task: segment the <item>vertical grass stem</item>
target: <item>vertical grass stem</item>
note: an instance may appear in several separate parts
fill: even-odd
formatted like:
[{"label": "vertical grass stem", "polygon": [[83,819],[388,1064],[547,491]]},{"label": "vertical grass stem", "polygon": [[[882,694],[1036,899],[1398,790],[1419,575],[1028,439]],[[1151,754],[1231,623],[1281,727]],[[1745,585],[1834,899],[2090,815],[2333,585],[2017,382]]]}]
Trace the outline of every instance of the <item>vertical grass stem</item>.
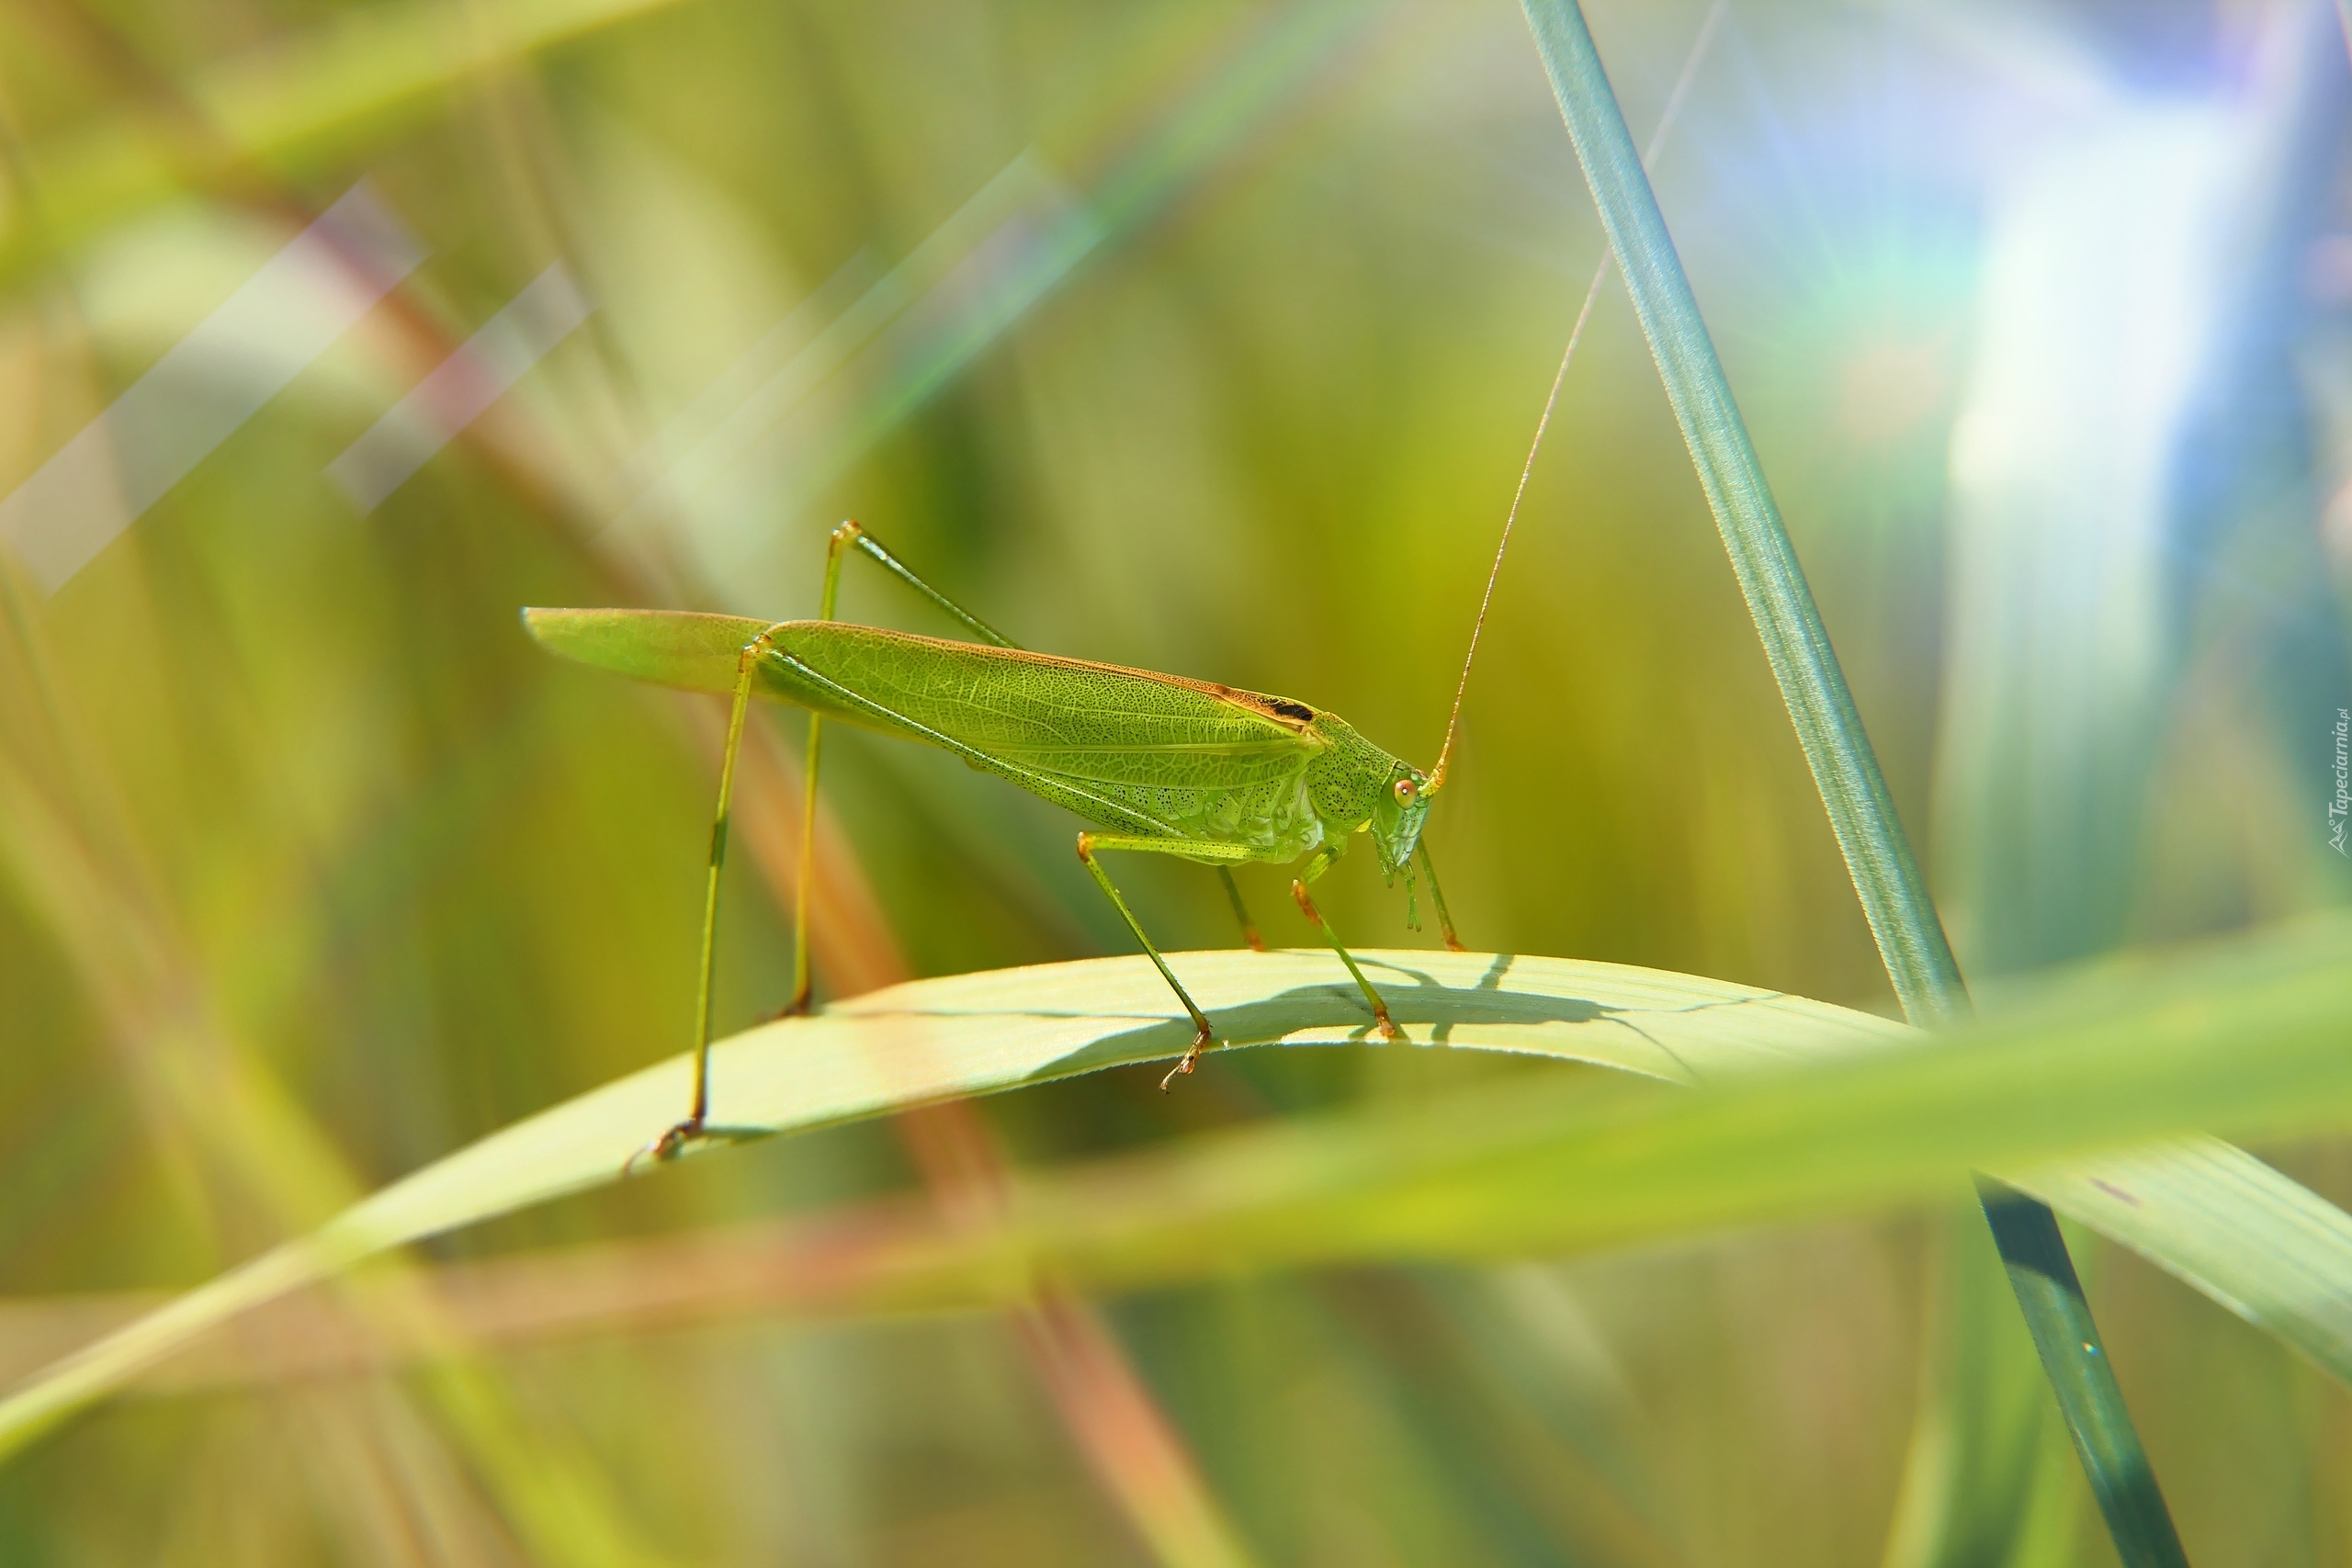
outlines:
[{"label": "vertical grass stem", "polygon": [[[1893,984],[1910,1020],[1924,1026],[1949,1023],[1969,1011],[1968,994],[1635,149],[1576,0],[1522,0],[1545,69],[1687,445]],[[2052,1211],[2037,1201],[1987,1179],[1979,1193],[2027,1323],[2121,1560],[2130,1568],[2186,1568],[2186,1558],[2115,1380]]]}]

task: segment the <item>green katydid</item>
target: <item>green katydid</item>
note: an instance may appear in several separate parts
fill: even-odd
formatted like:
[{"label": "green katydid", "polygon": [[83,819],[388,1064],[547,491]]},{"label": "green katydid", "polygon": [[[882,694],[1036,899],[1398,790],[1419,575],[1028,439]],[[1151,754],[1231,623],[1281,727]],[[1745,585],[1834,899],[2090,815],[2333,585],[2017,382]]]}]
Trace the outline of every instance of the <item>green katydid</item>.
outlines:
[{"label": "green katydid", "polygon": [[[543,646],[568,658],[661,683],[733,694],[707,869],[692,1112],[640,1152],[664,1159],[710,1133],[708,1066],[718,901],[737,756],[751,697],[756,694],[808,708],[806,795],[795,927],[795,1014],[809,1006],[808,931],[820,739],[826,716],[933,744],[1114,831],[1079,833],[1077,853],[1189,1014],[1195,1037],[1160,1087],[1193,1070],[1215,1031],[1144,931],[1095,856],[1099,849],[1170,854],[1215,866],[1250,947],[1263,949],[1229,869],[1243,862],[1308,863],[1291,886],[1295,901],[1348,968],[1384,1038],[1399,1037],[1380,994],[1317,909],[1307,890],[1359,831],[1371,837],[1385,878],[1408,877],[1408,924],[1413,921],[1413,861],[1418,854],[1447,946],[1461,951],[1421,831],[1431,801],[1445,781],[1472,665],[1532,467],[1611,261],[1604,253],[1573,327],[1515,491],[1476,619],[1438,760],[1426,774],[1373,745],[1338,716],[1294,701],[1190,679],[1026,652],[925,581],[851,522],[831,534],[818,621],[773,623],[678,612],[526,609],[525,623]],[[982,640],[959,643],[842,623],[833,617],[841,569],[852,548],[872,558]],[[1662,146],[1724,8],[1717,0],[1701,28],[1644,156],[1645,165]]]},{"label": "green katydid", "polygon": [[[1421,833],[1431,798],[1442,785],[1460,716],[1461,686],[1438,761],[1427,774],[1373,745],[1338,716],[1295,701],[1191,679],[1024,651],[923,581],[853,522],[831,535],[818,620],[776,623],[662,610],[526,609],[525,625],[545,648],[578,661],[673,686],[732,694],[707,872],[692,1112],[644,1151],[663,1159],[710,1133],[708,1065],[718,883],[725,854],[735,769],[750,700],[756,695],[808,708],[806,808],[796,915],[794,1013],[809,1005],[808,926],[816,792],[823,726],[827,717],[936,745],[1109,830],[1080,832],[1077,854],[1170,987],[1195,1028],[1193,1043],[1161,1083],[1193,1071],[1215,1030],[1144,931],[1097,858],[1102,850],[1170,854],[1216,867],[1250,946],[1263,948],[1229,868],[1247,862],[1306,863],[1290,891],[1354,979],[1383,1037],[1399,1037],[1384,999],[1317,907],[1307,889],[1361,832],[1371,838],[1385,877],[1407,876],[1409,922],[1417,856],[1448,946],[1461,951]],[[944,611],[981,641],[952,641],[842,622],[833,615],[842,567],[853,552],[870,558]]]}]

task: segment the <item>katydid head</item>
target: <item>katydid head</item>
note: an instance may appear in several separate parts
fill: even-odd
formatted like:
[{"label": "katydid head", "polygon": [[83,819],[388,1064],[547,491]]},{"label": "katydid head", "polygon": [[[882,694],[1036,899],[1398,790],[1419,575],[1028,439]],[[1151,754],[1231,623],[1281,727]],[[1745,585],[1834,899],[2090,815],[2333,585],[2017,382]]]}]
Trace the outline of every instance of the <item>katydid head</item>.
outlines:
[{"label": "katydid head", "polygon": [[1317,744],[1306,779],[1313,807],[1330,838],[1363,830],[1372,839],[1385,878],[1406,871],[1418,846],[1428,807],[1428,780],[1420,772],[1368,741],[1328,709],[1315,717],[1308,728]]},{"label": "katydid head", "polygon": [[1430,805],[1430,784],[1420,772],[1398,761],[1374,802],[1368,829],[1385,878],[1392,878],[1400,872],[1407,874],[1409,886],[1411,859],[1418,846]]}]

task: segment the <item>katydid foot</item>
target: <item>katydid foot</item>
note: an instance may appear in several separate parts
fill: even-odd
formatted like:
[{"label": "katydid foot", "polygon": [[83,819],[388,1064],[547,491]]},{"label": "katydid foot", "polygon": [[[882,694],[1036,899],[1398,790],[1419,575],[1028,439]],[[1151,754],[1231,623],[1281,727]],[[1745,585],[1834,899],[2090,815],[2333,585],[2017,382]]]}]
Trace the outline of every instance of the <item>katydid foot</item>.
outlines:
[{"label": "katydid foot", "polygon": [[691,1144],[710,1135],[706,1117],[697,1115],[673,1126],[654,1140],[631,1154],[622,1167],[621,1175],[624,1180],[633,1176],[639,1162],[646,1160],[661,1163],[674,1159]]},{"label": "katydid foot", "polygon": [[811,987],[803,987],[786,1005],[767,1015],[764,1021],[773,1022],[791,1018],[809,1016],[814,1012]]},{"label": "katydid foot", "polygon": [[1159,1087],[1162,1093],[1170,1092],[1175,1077],[1193,1074],[1204,1051],[1214,1043],[1214,1035],[1209,1025],[1204,1019],[1200,1019],[1195,1037],[1185,1053],[1163,1078]]}]

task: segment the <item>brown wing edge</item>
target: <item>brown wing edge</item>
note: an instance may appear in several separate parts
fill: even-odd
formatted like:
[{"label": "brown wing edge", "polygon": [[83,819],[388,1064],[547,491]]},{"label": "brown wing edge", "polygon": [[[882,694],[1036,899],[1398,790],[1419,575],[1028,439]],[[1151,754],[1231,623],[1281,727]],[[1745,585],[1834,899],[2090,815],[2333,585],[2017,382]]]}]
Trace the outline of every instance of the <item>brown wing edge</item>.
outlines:
[{"label": "brown wing edge", "polygon": [[799,626],[838,626],[908,642],[977,655],[988,660],[1106,673],[1188,690],[1217,700],[1304,737],[1317,716],[1316,710],[1292,699],[1255,693],[1216,682],[1100,661],[842,623],[795,623]]},{"label": "brown wing edge", "polygon": [[1102,672],[1188,690],[1224,703],[1306,738],[1317,710],[1295,700],[1192,678],[1098,661],[837,622],[778,623],[707,613],[639,609],[529,608],[521,611],[526,630],[548,651],[582,664],[673,688],[727,694],[733,690],[740,649],[771,626],[838,626],[992,660]]}]

